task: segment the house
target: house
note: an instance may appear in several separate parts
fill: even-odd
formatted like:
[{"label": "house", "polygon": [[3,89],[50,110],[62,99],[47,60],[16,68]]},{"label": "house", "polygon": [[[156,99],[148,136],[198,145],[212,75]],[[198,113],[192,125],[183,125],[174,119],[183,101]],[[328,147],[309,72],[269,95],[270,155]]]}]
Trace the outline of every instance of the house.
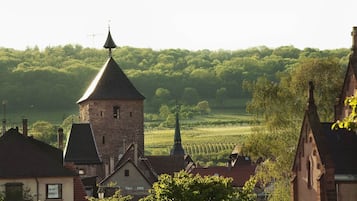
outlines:
[{"label": "house", "polygon": [[[357,196],[357,133],[344,129],[332,130],[332,122],[321,122],[317,113],[317,107],[314,100],[314,87],[312,81],[309,84],[309,94],[307,107],[304,116],[297,147],[292,168],[292,200],[297,201],[327,201],[334,200],[345,201],[356,200]],[[335,107],[335,121],[349,115],[350,109],[343,104],[344,99],[348,96],[355,94],[357,87],[356,73],[357,71],[357,27],[354,27],[352,32],[353,40],[352,50],[343,86],[340,97]]]},{"label": "house", "polygon": [[5,200],[17,201],[18,200],[59,200],[78,201],[85,200],[85,193],[81,181],[75,172],[72,167],[67,167],[63,165],[62,150],[58,149],[40,141],[35,139],[31,136],[27,136],[27,132],[25,129],[23,134],[19,133],[18,128],[11,128],[0,137],[0,191],[5,196]]}]

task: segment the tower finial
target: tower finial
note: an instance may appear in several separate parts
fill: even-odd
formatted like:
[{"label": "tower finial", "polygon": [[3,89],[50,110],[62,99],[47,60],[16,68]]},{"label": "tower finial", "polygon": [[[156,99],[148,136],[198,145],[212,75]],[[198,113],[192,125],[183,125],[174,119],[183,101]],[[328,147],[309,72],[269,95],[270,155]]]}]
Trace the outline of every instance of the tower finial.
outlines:
[{"label": "tower finial", "polygon": [[314,86],[313,81],[309,81],[309,87],[308,102],[308,108],[309,110],[314,109],[316,109],[316,107],[314,99]]},{"label": "tower finial", "polygon": [[104,49],[105,48],[109,50],[109,57],[113,56],[112,55],[112,50],[110,49],[115,48],[117,47],[112,38],[110,31],[110,26],[108,23],[108,35],[106,41],[104,45]]}]

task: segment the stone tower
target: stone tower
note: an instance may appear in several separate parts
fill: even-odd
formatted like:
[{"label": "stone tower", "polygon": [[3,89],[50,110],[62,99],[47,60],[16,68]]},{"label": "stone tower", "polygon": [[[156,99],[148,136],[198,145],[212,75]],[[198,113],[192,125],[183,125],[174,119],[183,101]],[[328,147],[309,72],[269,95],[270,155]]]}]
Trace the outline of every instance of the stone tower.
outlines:
[{"label": "stone tower", "polygon": [[127,146],[132,143],[136,143],[140,151],[144,154],[144,121],[143,102],[145,98],[134,86],[121,69],[112,56],[112,49],[116,47],[109,29],[107,39],[103,47],[109,50],[109,57],[84,94],[77,102],[79,105],[80,121],[83,123],[90,123],[98,149],[101,158],[103,162],[103,175],[106,176],[112,172],[115,164],[125,151]]}]

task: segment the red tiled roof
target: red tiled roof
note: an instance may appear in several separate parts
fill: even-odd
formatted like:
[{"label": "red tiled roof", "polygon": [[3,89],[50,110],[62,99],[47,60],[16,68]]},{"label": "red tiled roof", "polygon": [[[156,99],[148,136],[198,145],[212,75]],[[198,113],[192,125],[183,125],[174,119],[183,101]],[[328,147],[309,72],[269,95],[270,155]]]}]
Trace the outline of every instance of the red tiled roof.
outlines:
[{"label": "red tiled roof", "polygon": [[233,178],[233,182],[232,183],[234,187],[240,187],[244,186],[245,182],[249,180],[249,178],[255,174],[256,165],[244,165],[242,166],[238,166],[229,168],[229,167],[222,166],[204,167],[199,167],[195,168],[190,172],[193,174],[198,174],[202,176],[213,176],[217,175],[218,176],[229,177]]}]

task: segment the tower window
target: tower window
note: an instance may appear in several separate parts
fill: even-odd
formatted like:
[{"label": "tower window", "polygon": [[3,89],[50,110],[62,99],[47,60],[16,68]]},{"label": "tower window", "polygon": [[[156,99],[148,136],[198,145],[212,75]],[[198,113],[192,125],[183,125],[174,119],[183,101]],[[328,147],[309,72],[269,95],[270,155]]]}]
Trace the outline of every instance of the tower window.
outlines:
[{"label": "tower window", "polygon": [[120,119],[120,107],[118,106],[114,106],[113,109],[113,118],[118,119]]},{"label": "tower window", "polygon": [[132,117],[132,112],[130,112],[130,117]]},{"label": "tower window", "polygon": [[105,136],[102,136],[102,144],[105,144]]},{"label": "tower window", "polygon": [[130,170],[126,169],[124,171],[124,176],[127,176],[125,177],[129,176],[129,171]]}]

